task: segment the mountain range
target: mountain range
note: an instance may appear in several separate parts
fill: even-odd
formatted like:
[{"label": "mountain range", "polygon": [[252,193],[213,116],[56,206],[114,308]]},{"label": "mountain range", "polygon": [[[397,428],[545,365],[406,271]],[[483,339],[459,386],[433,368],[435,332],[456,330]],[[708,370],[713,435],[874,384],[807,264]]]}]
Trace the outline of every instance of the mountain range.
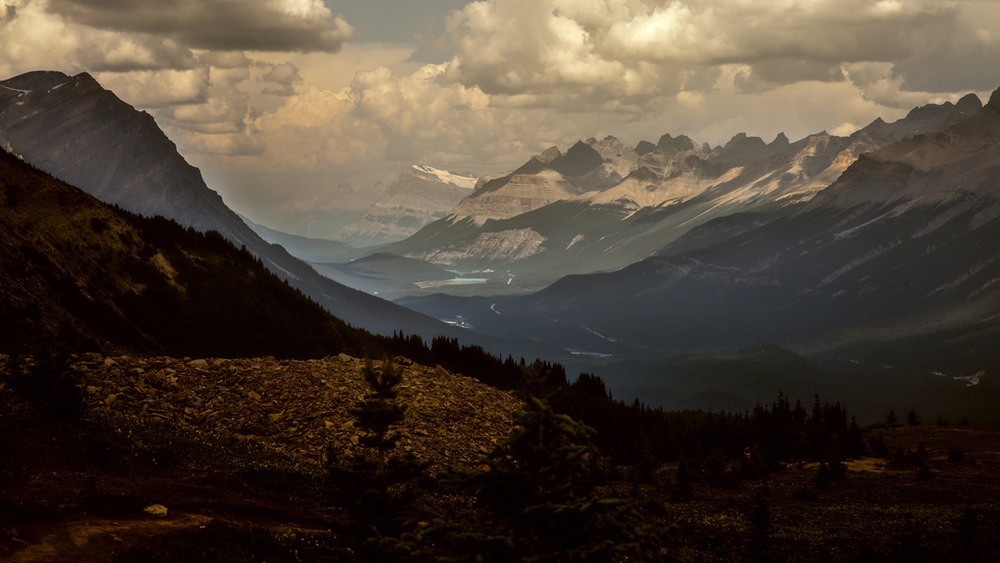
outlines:
[{"label": "mountain range", "polygon": [[[677,215],[705,217],[694,226],[660,238],[653,255],[618,270],[597,274],[566,276],[534,295],[465,299],[444,296],[418,297],[399,301],[436,316],[461,314],[475,330],[497,335],[514,334],[556,343],[574,351],[607,357],[661,359],[689,351],[729,352],[752,342],[775,342],[815,357],[848,358],[964,377],[992,372],[1000,359],[995,345],[1000,327],[1000,95],[995,92],[986,106],[967,96],[959,104],[919,108],[897,124],[875,123],[846,139],[813,136],[793,149],[768,158],[766,170],[783,169],[781,175],[761,174],[762,166],[746,165],[724,175],[728,179],[676,206],[658,208],[646,217],[661,217],[658,226],[677,223]],[[891,142],[859,156],[823,189],[810,182],[874,139]],[[833,144],[819,166],[807,167],[802,156]]]},{"label": "mountain range", "polygon": [[613,137],[580,141],[563,154],[553,146],[509,174],[481,179],[475,191],[458,204],[450,216],[428,225],[404,241],[382,246],[377,250],[424,260],[458,271],[489,271],[490,284],[478,289],[499,294],[541,290],[565,275],[615,271],[658,253],[692,229],[716,219],[753,211],[757,218],[777,216],[810,199],[834,182],[860,155],[917,133],[937,131],[977,112],[983,105],[974,94],[955,102],[917,108],[893,124],[878,119],[847,137],[818,133],[792,143],[782,134],[769,143],[739,133],[723,146],[699,145],[686,136],[665,135],[655,144],[645,141],[630,149]]}]

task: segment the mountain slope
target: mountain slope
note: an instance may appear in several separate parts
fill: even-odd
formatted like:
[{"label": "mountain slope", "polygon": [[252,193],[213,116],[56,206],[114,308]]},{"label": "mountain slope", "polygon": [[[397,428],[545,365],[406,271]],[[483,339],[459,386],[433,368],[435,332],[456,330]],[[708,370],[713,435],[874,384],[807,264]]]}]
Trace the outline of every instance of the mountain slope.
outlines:
[{"label": "mountain slope", "polygon": [[[664,135],[656,146],[646,141],[629,150],[612,137],[578,143],[564,156],[554,147],[537,156],[513,173],[487,181],[456,208],[456,215],[428,226],[405,241],[392,244],[382,250],[438,263],[452,270],[497,272],[491,285],[482,289],[497,293],[520,293],[539,290],[563,276],[616,270],[662,252],[692,229],[734,214],[756,213],[753,223],[766,222],[807,201],[836,180],[860,155],[920,131],[932,132],[971,115],[982,106],[972,94],[956,104],[948,103],[913,109],[907,117],[890,124],[879,120],[845,138],[821,133],[792,143],[781,134],[769,144],[758,138],[739,134],[723,147],[699,146],[686,137]],[[580,178],[610,170],[621,172],[632,170],[611,187],[583,183]],[[569,185],[581,190],[590,185],[588,192],[572,194]],[[572,166],[559,165],[571,155]]]},{"label": "mountain slope", "polygon": [[285,249],[292,255],[307,262],[328,262],[349,260],[363,254],[364,251],[353,248],[343,243],[334,240],[310,238],[281,232],[253,222],[241,215],[244,222],[256,233],[267,242],[279,245]]},{"label": "mountain slope", "polygon": [[[566,277],[545,290],[529,297],[497,299],[469,304],[461,313],[480,330],[500,334],[516,332],[578,350],[628,356],[668,355],[676,351],[729,349],[758,341],[773,341],[815,353],[848,350],[908,363],[974,373],[1000,362],[994,345],[1000,330],[1000,144],[1000,96],[997,92],[986,106],[964,121],[937,133],[917,135],[860,157],[832,184],[807,202],[760,224],[748,216],[728,216],[689,232],[703,240],[691,245],[682,237],[674,246],[685,251],[652,257],[613,273]],[[411,305],[433,313],[436,304],[426,299]]]},{"label": "mountain slope", "polygon": [[472,191],[476,183],[476,177],[456,174],[424,165],[414,165],[398,175],[386,189],[379,200],[368,209],[360,220],[346,227],[337,238],[357,247],[371,246],[402,239],[414,233],[429,222],[447,216],[458,203]]},{"label": "mountain slope", "polygon": [[11,150],[42,169],[79,187],[103,200],[145,215],[162,215],[199,230],[216,230],[238,246],[243,245],[270,269],[348,323],[384,334],[399,330],[429,338],[439,334],[448,334],[450,329],[444,324],[358,291],[352,290],[325,278],[278,246],[268,244],[242,222],[204,182],[198,170],[186,163],[148,114],[136,110],[99,85],[91,76],[85,73],[73,77],[51,72],[35,72],[0,82],[0,138]]},{"label": "mountain slope", "polygon": [[205,235],[161,218],[148,219],[106,206],[93,197],[30,166],[0,150],[0,319],[0,346],[4,352],[22,352],[49,344],[76,352],[88,350],[167,353],[183,356],[323,356],[346,351],[358,354],[373,347],[373,338],[342,323],[269,272],[251,254],[238,250],[214,231]]}]

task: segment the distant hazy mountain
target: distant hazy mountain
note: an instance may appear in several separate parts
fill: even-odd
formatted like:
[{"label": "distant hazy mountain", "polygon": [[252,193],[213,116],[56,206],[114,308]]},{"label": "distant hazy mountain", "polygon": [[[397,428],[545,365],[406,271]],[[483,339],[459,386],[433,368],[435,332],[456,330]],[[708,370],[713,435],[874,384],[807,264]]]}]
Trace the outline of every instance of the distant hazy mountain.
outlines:
[{"label": "distant hazy mountain", "polygon": [[982,105],[973,94],[954,104],[931,105],[913,110],[907,117],[890,124],[879,120],[845,138],[822,133],[791,143],[783,134],[770,143],[741,133],[719,148],[700,145],[686,137],[665,135],[655,145],[644,140],[631,150],[612,137],[578,142],[564,155],[554,146],[511,173],[484,180],[456,208],[451,216],[428,225],[408,239],[386,246],[381,250],[433,262],[453,270],[488,271],[494,283],[482,289],[498,293],[522,293],[526,290],[538,290],[565,275],[617,270],[660,252],[694,228],[730,215],[755,212],[754,223],[784,214],[785,208],[806,202],[837,179],[862,154],[918,132],[933,132],[975,113]]},{"label": "distant hazy mountain", "polygon": [[[730,350],[753,342],[772,341],[812,353],[854,356],[968,375],[995,368],[1000,358],[995,339],[1000,329],[1000,140],[1000,90],[985,107],[968,97],[957,107],[939,106],[912,111],[909,118],[936,113],[935,125],[964,113],[966,118],[938,132],[928,130],[858,157],[836,180],[803,203],[785,208],[781,214],[751,213],[724,216],[690,230],[660,254],[612,273],[566,277],[536,295],[471,301],[424,299],[408,302],[434,315],[440,307],[459,312],[479,330],[496,334],[516,333],[582,351],[632,357],[666,354],[689,350]],[[727,180],[739,189],[722,184],[712,189],[731,197],[746,198],[770,190],[783,195],[796,183],[793,170],[813,179],[857,151],[850,146],[873,142],[871,132],[862,130],[847,140],[814,135],[791,156],[787,152],[741,170],[754,181]],[[887,138],[885,123],[871,126]],[[816,164],[803,157],[808,150],[819,159]],[[727,200],[713,195],[714,206]],[[784,188],[780,179],[791,178]]]},{"label": "distant hazy mountain", "polygon": [[366,253],[335,240],[310,238],[286,233],[258,224],[241,215],[244,222],[256,233],[267,242],[280,245],[293,256],[307,262],[337,262],[348,261]]},{"label": "distant hazy mountain", "polygon": [[477,180],[474,176],[453,173],[424,165],[415,165],[401,173],[388,186],[379,200],[370,207],[361,219],[341,230],[335,238],[356,247],[372,246],[407,238],[428,223],[447,216],[460,201],[472,192]]},{"label": "distant hazy mountain", "polygon": [[387,188],[380,180],[361,187],[355,187],[348,183],[339,183],[334,187],[307,199],[295,199],[286,201],[274,208],[266,210],[268,226],[280,232],[295,233],[299,236],[320,240],[335,240],[344,241],[343,230],[355,223],[381,196]]},{"label": "distant hazy mountain", "polygon": [[179,155],[174,144],[163,134],[150,115],[133,109],[85,73],[72,77],[56,72],[33,72],[0,82],[0,146],[5,146],[34,165],[106,201],[145,215],[162,215],[199,230],[215,230],[262,259],[266,267],[351,324],[388,335],[397,330],[429,337],[451,331],[447,325],[329,280],[276,245],[266,243],[223,203],[222,199],[205,185],[200,173]]}]

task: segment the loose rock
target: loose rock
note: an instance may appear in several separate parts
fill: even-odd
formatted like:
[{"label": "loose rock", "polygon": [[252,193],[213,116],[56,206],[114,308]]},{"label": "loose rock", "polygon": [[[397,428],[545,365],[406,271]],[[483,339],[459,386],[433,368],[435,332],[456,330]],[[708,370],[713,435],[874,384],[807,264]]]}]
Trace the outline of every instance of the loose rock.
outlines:
[{"label": "loose rock", "polygon": [[[239,436],[303,460],[322,464],[329,446],[339,459],[347,459],[361,447],[354,416],[348,412],[370,392],[362,377],[365,361],[342,354],[320,360],[286,361],[267,358],[216,360],[182,360],[166,357],[81,357],[72,364],[89,407],[156,420],[167,420],[217,434]],[[403,453],[405,445],[419,460],[431,462],[433,469],[471,469],[496,444],[503,442],[514,430],[514,414],[524,406],[517,398],[468,377],[396,358],[393,364],[404,371],[398,402],[407,407],[403,423],[396,431],[402,436],[397,453]]]}]

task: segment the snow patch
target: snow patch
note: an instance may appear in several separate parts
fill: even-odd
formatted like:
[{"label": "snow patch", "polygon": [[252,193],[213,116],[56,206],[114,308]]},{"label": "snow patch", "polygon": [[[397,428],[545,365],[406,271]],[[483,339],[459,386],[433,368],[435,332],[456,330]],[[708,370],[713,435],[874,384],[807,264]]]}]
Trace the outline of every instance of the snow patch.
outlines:
[{"label": "snow patch", "polygon": [[848,263],[823,279],[819,286],[822,287],[831,283],[839,277],[847,272],[892,249],[899,245],[900,241],[895,242],[879,246],[871,250],[864,255]]},{"label": "snow patch", "polygon": [[547,238],[528,228],[483,233],[479,234],[471,243],[412,256],[439,264],[452,264],[458,261],[469,259],[513,262],[533,256],[545,250],[543,245]]},{"label": "snow patch", "polygon": [[966,387],[971,387],[979,384],[985,373],[984,369],[972,375],[964,376],[950,376],[942,372],[933,372],[934,375],[949,378],[956,381],[964,381]]},{"label": "snow patch", "polygon": [[471,190],[475,187],[477,181],[476,177],[465,176],[457,174],[425,165],[413,165],[413,169],[419,172],[437,177],[441,182],[454,185],[461,188]]}]

